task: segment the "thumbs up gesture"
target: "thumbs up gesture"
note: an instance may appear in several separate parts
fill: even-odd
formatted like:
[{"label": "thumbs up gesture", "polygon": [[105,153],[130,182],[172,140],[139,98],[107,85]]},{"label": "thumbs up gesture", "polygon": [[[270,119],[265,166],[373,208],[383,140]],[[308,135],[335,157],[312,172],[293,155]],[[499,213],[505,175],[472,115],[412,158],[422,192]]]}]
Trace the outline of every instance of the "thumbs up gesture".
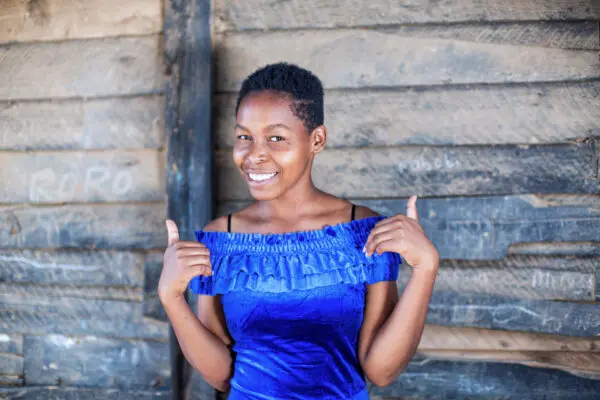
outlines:
[{"label": "thumbs up gesture", "polygon": [[177,225],[171,220],[166,220],[166,226],[168,233],[168,245],[163,257],[163,266],[158,285],[158,292],[160,300],[163,304],[179,297],[182,297],[188,286],[191,279],[197,276],[202,275],[208,276],[212,275],[212,269],[209,250],[205,245],[199,242],[189,241],[180,241]]},{"label": "thumbs up gesture", "polygon": [[416,205],[417,196],[411,196],[407,203],[407,211],[406,216],[401,214],[381,220],[375,225],[367,239],[364,250],[368,257],[374,253],[381,254],[384,252],[395,252],[401,255],[413,269],[421,268],[426,269],[437,269],[439,261],[439,256],[435,247],[429,240],[425,234],[419,222]]}]

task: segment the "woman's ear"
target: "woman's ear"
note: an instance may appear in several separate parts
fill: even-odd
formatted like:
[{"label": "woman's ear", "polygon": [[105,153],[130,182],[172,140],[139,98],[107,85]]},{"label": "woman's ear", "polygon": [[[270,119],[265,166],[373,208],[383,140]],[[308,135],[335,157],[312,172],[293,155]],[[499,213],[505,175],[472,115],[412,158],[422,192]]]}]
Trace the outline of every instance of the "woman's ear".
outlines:
[{"label": "woman's ear", "polygon": [[312,131],[311,135],[311,139],[312,149],[314,153],[320,153],[324,148],[326,143],[327,137],[327,132],[325,126],[321,125]]}]

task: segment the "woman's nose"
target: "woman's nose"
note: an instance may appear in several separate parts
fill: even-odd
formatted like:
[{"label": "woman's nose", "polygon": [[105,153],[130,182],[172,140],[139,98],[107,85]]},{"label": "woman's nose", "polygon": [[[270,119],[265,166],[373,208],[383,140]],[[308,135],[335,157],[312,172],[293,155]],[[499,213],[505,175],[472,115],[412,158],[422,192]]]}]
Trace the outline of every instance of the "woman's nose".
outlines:
[{"label": "woman's nose", "polygon": [[249,160],[253,162],[259,162],[267,160],[267,154],[268,150],[267,146],[259,141],[254,141],[251,146],[250,151],[248,155]]}]

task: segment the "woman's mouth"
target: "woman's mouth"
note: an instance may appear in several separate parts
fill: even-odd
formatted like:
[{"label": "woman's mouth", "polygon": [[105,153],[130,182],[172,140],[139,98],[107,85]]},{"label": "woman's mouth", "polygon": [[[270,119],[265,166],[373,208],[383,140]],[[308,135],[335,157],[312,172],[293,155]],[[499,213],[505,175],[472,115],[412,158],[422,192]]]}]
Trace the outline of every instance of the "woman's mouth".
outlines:
[{"label": "woman's mouth", "polygon": [[262,185],[269,183],[274,180],[274,179],[278,174],[277,172],[259,173],[252,172],[248,172],[246,175],[248,183],[253,186],[257,186]]}]

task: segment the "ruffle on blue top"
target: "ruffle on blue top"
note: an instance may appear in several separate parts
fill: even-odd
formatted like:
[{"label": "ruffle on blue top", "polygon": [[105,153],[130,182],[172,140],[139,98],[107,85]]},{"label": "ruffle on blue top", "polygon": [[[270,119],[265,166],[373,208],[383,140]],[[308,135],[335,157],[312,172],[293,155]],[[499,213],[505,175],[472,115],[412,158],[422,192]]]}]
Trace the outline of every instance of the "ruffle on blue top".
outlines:
[{"label": "ruffle on blue top", "polygon": [[397,253],[389,252],[368,257],[362,251],[371,230],[377,222],[386,217],[375,216],[330,226],[317,230],[272,234],[215,232],[196,231],[197,240],[205,244],[209,250],[214,275],[194,277],[190,282],[190,289],[196,294],[213,295],[246,290],[278,293],[341,284],[374,283],[380,281],[397,279],[401,260]]}]

